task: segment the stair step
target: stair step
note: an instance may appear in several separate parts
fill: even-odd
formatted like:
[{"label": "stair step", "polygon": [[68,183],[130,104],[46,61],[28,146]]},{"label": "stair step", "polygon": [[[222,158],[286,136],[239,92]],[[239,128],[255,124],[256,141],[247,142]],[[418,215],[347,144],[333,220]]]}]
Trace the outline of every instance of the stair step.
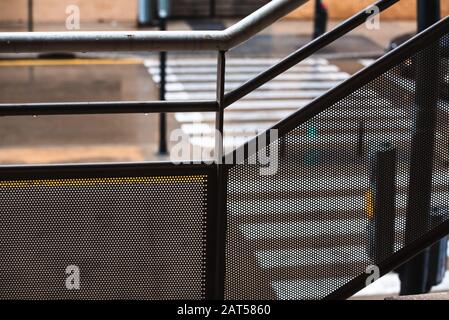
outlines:
[{"label": "stair step", "polygon": [[[245,101],[258,100],[271,100],[274,105],[277,101],[297,99],[301,100],[306,99],[315,99],[321,96],[327,92],[327,90],[283,90],[269,91],[257,90],[247,95],[244,99]],[[209,100],[217,98],[215,92],[209,91],[185,92],[169,92],[166,94],[167,100],[177,101],[194,100]],[[377,97],[372,95],[365,95],[363,96],[355,96],[351,99],[363,98],[368,100],[367,103],[371,99]],[[371,100],[371,105],[375,105],[376,101]],[[360,105],[362,105],[363,101],[360,101]]]},{"label": "stair step", "polygon": [[[275,78],[276,81],[340,81],[348,79],[350,75],[344,72],[337,72],[333,73],[284,73]],[[193,74],[167,74],[166,79],[167,83],[177,82],[188,83],[192,83],[207,82],[216,83],[216,75],[212,74],[205,74],[200,76]],[[250,74],[231,74],[226,76],[226,82],[242,82],[250,80],[253,76]],[[156,83],[160,82],[160,75],[154,75],[153,79]]]},{"label": "stair step", "polygon": [[[261,188],[261,182],[259,179],[253,180],[243,180],[236,184],[232,184],[228,186],[228,194],[232,196],[237,196],[241,194],[248,195],[254,194],[260,197],[264,197],[270,194],[275,194],[277,198],[280,193],[287,195],[292,195],[303,198],[308,197],[320,196],[320,198],[330,196],[334,196],[338,193],[343,193],[364,194],[369,186],[369,178],[368,173],[354,176],[338,176],[331,178],[306,178],[302,177],[286,178],[282,178],[275,176],[270,176],[270,184],[265,184]],[[433,175],[433,182],[434,188],[439,187],[445,187],[449,188],[448,184],[449,180],[449,172],[445,171],[440,171]],[[396,179],[398,191],[405,191],[409,183],[409,174],[399,174]]]},{"label": "stair step", "polygon": [[356,261],[370,261],[364,246],[344,246],[346,247],[300,249],[291,249],[256,252],[256,256],[260,267],[264,269],[283,267],[296,267],[309,268],[314,266],[318,266],[338,264],[348,264],[348,259],[353,263]]},{"label": "stair step", "polygon": [[[228,58],[226,62],[226,66],[261,66],[265,67],[275,65],[283,59],[265,58]],[[194,59],[190,58],[185,58],[167,59],[167,67],[175,67],[198,66],[204,66],[217,67],[217,59],[209,58],[200,58],[202,57]],[[322,66],[329,65],[329,63],[326,59],[316,58],[309,58],[296,65],[301,66],[320,65]],[[159,59],[147,59],[144,63],[146,67],[154,67],[159,66]]]},{"label": "stair step", "polygon": [[[177,74],[216,74],[217,68],[215,65],[207,66],[200,66],[202,65],[194,67],[190,66],[177,66],[176,68],[170,67],[166,68],[166,73]],[[267,64],[263,65],[246,66],[242,65],[228,66],[226,68],[226,74],[233,74],[237,73],[244,74],[249,74],[254,76],[266,70],[272,65]],[[340,71],[338,67],[334,65],[299,65],[291,68],[286,72],[304,72],[311,73],[309,72],[320,73],[338,72]],[[156,75],[160,74],[160,68],[158,65],[149,67],[150,74]]]},{"label": "stair step", "polygon": [[[355,211],[364,212],[365,208],[365,195],[361,193],[358,195],[329,197],[325,197],[325,205],[323,205],[323,198],[318,197],[306,198],[259,199],[245,200],[233,200],[228,203],[228,211],[230,215],[239,216],[259,216],[287,215],[294,214],[298,215],[298,218],[303,218],[307,215],[314,219],[320,219],[324,216],[327,217],[334,213],[337,218],[339,212],[343,212],[349,209],[348,204],[350,204],[350,210]],[[447,199],[449,193],[445,192],[436,192],[432,201],[435,205],[447,205]],[[407,203],[407,196],[404,192],[403,194],[398,194],[396,204],[397,208],[405,208]],[[264,212],[262,214],[249,211],[241,214],[241,208],[255,208]],[[304,211],[298,212],[291,208],[304,208]]]},{"label": "stair step", "polygon": [[[258,91],[276,90],[278,91],[301,90],[328,90],[336,86],[342,82],[338,81],[327,81],[289,82],[281,82],[273,81],[269,82],[258,89]],[[181,92],[179,91],[188,92],[202,92],[209,91],[215,93],[216,87],[215,83],[200,82],[194,83],[193,82],[187,83],[175,82],[177,83],[168,83],[166,86],[167,92]],[[244,82],[226,82],[226,90],[229,91],[234,90],[240,87]]]}]

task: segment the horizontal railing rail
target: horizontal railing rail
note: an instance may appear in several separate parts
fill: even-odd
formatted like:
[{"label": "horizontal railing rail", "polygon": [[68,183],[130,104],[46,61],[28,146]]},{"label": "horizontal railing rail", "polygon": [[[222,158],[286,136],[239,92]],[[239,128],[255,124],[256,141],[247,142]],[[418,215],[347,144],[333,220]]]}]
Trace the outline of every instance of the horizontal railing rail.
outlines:
[{"label": "horizontal railing rail", "polygon": [[144,113],[179,112],[218,112],[218,103],[215,101],[191,101],[151,101],[147,102],[129,101],[107,102],[78,102],[46,103],[0,104],[0,116],[14,116],[37,115],[58,115],[81,114],[121,114]]},{"label": "horizontal railing rail", "polygon": [[227,51],[246,41],[267,27],[310,0],[274,0],[227,29],[222,31],[147,31],[113,32],[36,32],[32,33],[22,32],[14,32],[0,33],[0,53],[25,53],[65,51],[72,52],[78,52],[157,51],[182,51],[187,50],[202,51]]}]

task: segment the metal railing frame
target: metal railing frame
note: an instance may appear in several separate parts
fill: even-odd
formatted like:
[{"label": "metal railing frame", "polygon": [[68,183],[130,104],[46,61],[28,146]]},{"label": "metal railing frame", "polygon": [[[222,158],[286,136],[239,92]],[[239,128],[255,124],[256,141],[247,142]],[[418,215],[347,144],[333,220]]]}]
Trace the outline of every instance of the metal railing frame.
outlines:
[{"label": "metal railing frame", "polygon": [[[274,0],[232,27],[222,31],[185,31],[179,32],[169,31],[121,32],[74,32],[0,33],[0,53],[69,51],[73,52],[126,51],[180,51],[184,50],[205,51],[217,51],[217,81],[216,100],[204,101],[170,101],[124,102],[0,104],[0,116],[80,114],[158,113],[177,112],[216,112],[216,131],[222,134],[215,139],[217,164],[207,167],[215,170],[210,185],[212,189],[214,213],[209,216],[210,231],[208,235],[208,269],[207,273],[208,285],[206,298],[211,299],[224,299],[226,220],[226,174],[223,159],[230,155],[223,155],[223,134],[224,112],[227,107],[263,85],[367,21],[374,14],[370,7],[358,13],[329,32],[311,42],[231,92],[225,93],[225,80],[226,52],[250,38],[308,0]],[[434,37],[440,31],[441,24],[429,29],[398,49],[391,52],[371,66],[366,68],[297,112],[275,125],[272,129],[278,129],[280,138],[300,124],[310,119],[361,85],[392,67],[398,59],[421,47],[423,37]],[[434,242],[437,237],[447,234],[449,221],[440,226],[406,247],[384,262],[381,267],[381,274],[389,272],[414,255]],[[345,298],[356,290],[363,289],[366,276],[362,275],[338,290],[327,298]],[[401,0],[380,0],[373,5],[380,13]],[[27,170],[25,166],[0,168],[3,171],[19,173]],[[242,148],[247,148],[247,144],[232,152],[237,153]],[[444,26],[448,27],[449,18],[446,17]],[[89,166],[73,166],[81,170]],[[167,163],[157,164],[163,168]]]},{"label": "metal railing frame", "polygon": [[[309,0],[274,0],[240,22],[224,31],[153,31],[131,32],[36,32],[32,33],[16,32],[0,32],[0,53],[26,53],[62,51],[84,52],[113,51],[140,51],[146,49],[152,51],[182,51],[186,50],[201,51],[216,51],[225,53],[230,49],[244,42],[264,28]],[[185,112],[219,112],[219,103],[215,100],[207,100],[191,101],[153,101],[139,102],[131,101],[115,102],[59,103],[34,103],[0,104],[0,116],[91,114]],[[367,21],[373,15],[369,7],[345,21],[329,32],[305,45],[270,68],[233,90],[225,94],[222,106],[224,110],[234,103],[278,76]],[[378,7],[380,13],[402,0],[380,0],[370,7]],[[231,34],[239,34],[232,41],[226,35],[223,43],[217,46],[218,33]],[[142,42],[151,43],[156,37],[158,42],[146,45]],[[273,12],[276,18],[270,17],[269,12]],[[120,44],[114,47],[114,41]],[[211,41],[215,43],[211,48]],[[233,42],[230,47],[228,41]],[[127,42],[122,38],[127,37]]]}]

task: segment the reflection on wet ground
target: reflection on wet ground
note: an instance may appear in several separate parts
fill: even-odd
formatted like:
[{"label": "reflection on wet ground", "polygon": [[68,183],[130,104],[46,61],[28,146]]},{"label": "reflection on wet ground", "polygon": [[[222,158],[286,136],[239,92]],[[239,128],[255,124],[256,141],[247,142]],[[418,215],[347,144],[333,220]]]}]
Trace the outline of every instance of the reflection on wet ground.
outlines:
[{"label": "reflection on wet ground", "polygon": [[[138,161],[154,157],[158,129],[156,115],[78,115],[70,116],[0,117],[0,149],[0,163],[12,164],[21,163],[88,162],[95,161]],[[141,61],[136,59],[102,60],[0,60],[0,103],[41,102],[107,101],[134,100],[152,100],[157,99],[155,87]]]}]

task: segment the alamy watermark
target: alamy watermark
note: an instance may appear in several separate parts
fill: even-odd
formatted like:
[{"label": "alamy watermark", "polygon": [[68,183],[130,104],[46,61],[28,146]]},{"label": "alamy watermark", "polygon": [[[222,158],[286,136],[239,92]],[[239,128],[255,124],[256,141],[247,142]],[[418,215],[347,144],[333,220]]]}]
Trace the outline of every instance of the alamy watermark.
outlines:
[{"label": "alamy watermark", "polygon": [[81,18],[80,10],[79,6],[75,5],[70,5],[66,7],[66,12],[67,16],[65,25],[67,30],[80,30],[81,26],[80,25],[80,16]]},{"label": "alamy watermark", "polygon": [[[256,164],[260,166],[260,175],[273,175],[278,172],[279,164],[279,143],[278,139],[279,135],[277,130],[270,130],[261,134],[256,133],[256,137],[252,138],[250,132],[242,136],[228,136],[224,139],[219,131],[211,131],[194,136],[195,141],[192,141],[192,137],[187,134],[181,128],[171,131],[170,140],[174,144],[170,151],[170,161],[175,164],[188,164],[200,162],[207,164],[227,164],[231,165],[238,164]],[[221,153],[217,150],[225,149],[229,146],[233,147],[243,143],[241,138],[246,136],[248,141],[244,147],[238,147],[233,151],[227,150],[227,153]],[[225,140],[225,146],[220,145]]]},{"label": "alamy watermark", "polygon": [[365,10],[365,13],[369,15],[368,19],[366,20],[365,25],[368,30],[380,30],[380,9],[378,6],[374,5],[369,7]]},{"label": "alamy watermark", "polygon": [[365,286],[368,286],[376,281],[380,278],[380,270],[378,266],[374,265],[369,265],[366,269],[365,273],[368,275],[368,276],[365,281]]},{"label": "alamy watermark", "polygon": [[66,269],[65,271],[66,275],[65,285],[67,290],[80,290],[81,286],[81,278],[80,269],[78,266],[74,265],[69,265]]}]

